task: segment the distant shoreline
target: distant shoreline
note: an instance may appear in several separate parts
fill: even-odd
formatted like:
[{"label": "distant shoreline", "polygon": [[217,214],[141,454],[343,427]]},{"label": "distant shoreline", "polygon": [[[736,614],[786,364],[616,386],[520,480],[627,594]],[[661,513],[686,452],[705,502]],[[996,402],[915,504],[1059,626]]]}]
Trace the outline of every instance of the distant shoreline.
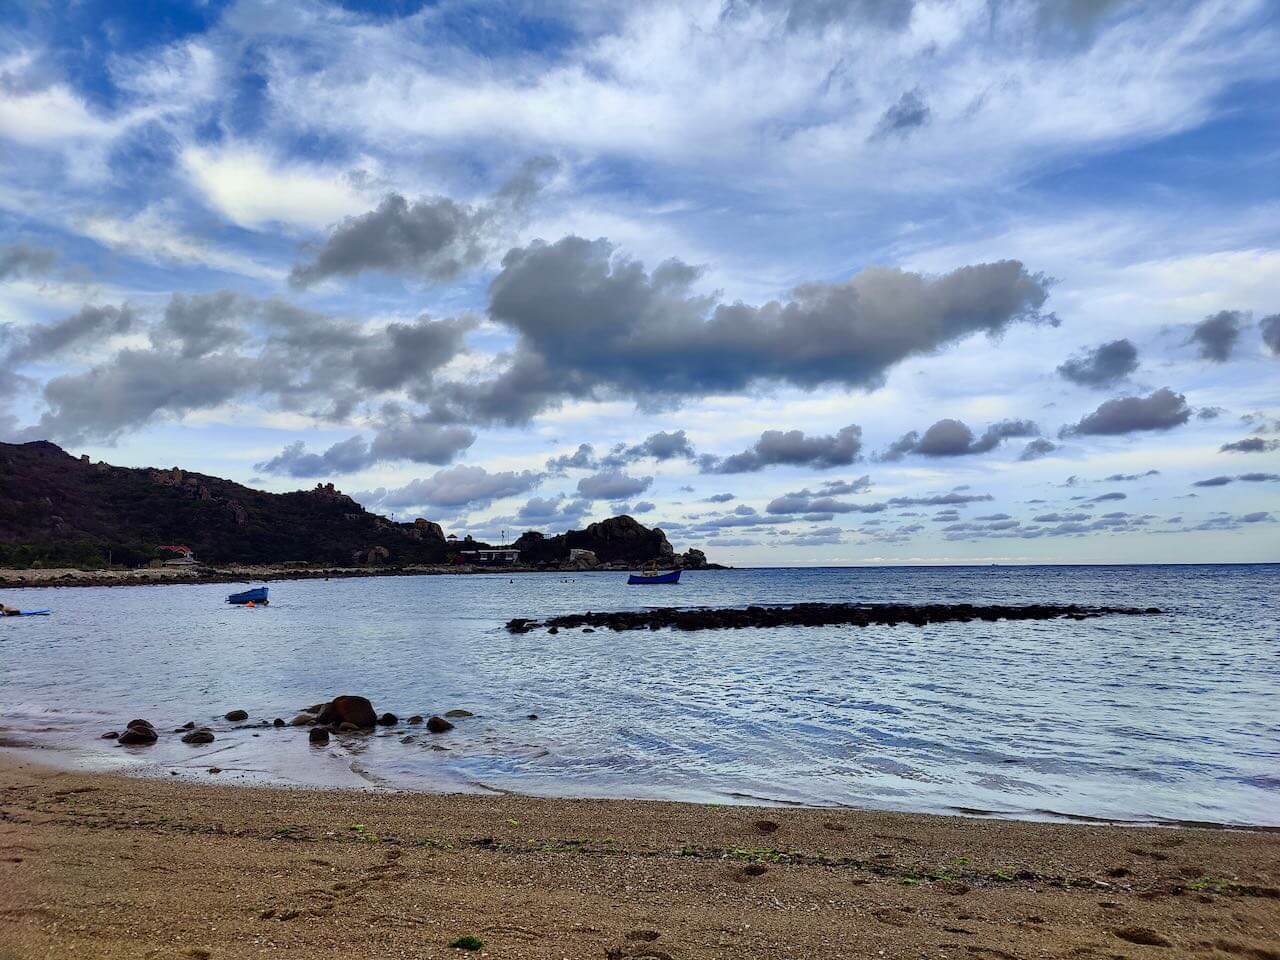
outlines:
[{"label": "distant shoreline", "polygon": [[[439,564],[396,567],[296,567],[276,565],[235,566],[218,568],[199,568],[194,571],[170,568],[143,568],[134,570],[84,571],[71,568],[24,569],[0,569],[0,588],[17,589],[59,587],[229,584],[264,581],[393,577],[398,576],[434,576],[538,574],[559,575],[593,572],[626,573],[628,565],[611,564],[588,567],[566,565],[552,568],[521,565],[502,567]],[[709,565],[707,569],[729,569]]]}]

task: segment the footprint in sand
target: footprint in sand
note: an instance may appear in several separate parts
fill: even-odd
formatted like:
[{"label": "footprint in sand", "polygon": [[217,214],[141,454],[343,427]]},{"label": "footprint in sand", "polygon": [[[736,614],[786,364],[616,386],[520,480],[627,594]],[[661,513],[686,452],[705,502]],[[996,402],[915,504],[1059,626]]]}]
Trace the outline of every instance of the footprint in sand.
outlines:
[{"label": "footprint in sand", "polygon": [[761,864],[748,864],[735,871],[734,877],[741,882],[746,882],[752,879],[763,875],[768,872],[768,868]]}]

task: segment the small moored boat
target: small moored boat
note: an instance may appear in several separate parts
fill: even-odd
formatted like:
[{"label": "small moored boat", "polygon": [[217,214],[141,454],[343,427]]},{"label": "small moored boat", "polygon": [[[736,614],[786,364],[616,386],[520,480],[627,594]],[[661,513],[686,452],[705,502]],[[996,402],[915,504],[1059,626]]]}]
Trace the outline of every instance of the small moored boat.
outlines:
[{"label": "small moored boat", "polygon": [[264,605],[268,603],[268,587],[260,587],[233,594],[227,597],[227,602],[232,604],[243,605],[251,604],[258,605]]},{"label": "small moored boat", "polygon": [[39,610],[24,610],[26,611],[10,610],[5,612],[4,616],[47,616],[53,612],[49,609],[41,609]]},{"label": "small moored boat", "polygon": [[669,571],[659,571],[656,564],[648,564],[640,572],[629,574],[628,585],[644,585],[677,584],[680,578],[681,570],[677,569]]}]

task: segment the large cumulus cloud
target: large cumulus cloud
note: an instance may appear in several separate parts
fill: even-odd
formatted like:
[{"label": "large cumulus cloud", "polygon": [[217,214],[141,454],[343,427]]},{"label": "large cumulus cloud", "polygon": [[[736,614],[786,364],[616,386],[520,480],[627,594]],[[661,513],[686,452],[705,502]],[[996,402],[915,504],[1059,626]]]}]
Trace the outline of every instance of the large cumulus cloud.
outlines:
[{"label": "large cumulus cloud", "polygon": [[454,383],[440,395],[442,408],[461,418],[482,422],[520,423],[565,400],[611,396],[663,402],[720,392],[740,392],[761,384],[787,384],[808,389],[821,387],[872,388],[882,383],[890,367],[908,357],[932,352],[974,333],[999,334],[1016,322],[1055,321],[1042,312],[1050,282],[1013,260],[963,267],[936,278],[894,268],[868,268],[844,283],[801,285],[786,299],[757,306],[725,302],[694,291],[700,270],[673,258],[648,271],[641,263],[618,256],[611,242],[568,236],[554,243],[539,242],[509,251],[490,289],[490,317],[515,332],[519,340],[507,370],[485,383]]},{"label": "large cumulus cloud", "polygon": [[729,474],[755,472],[774,465],[807,466],[818,470],[850,465],[860,459],[862,429],[857,425],[851,424],[830,435],[807,436],[800,430],[781,431],[773,430],[764,431],[756,442],[747,450],[721,458],[705,457],[702,462],[703,472]]}]

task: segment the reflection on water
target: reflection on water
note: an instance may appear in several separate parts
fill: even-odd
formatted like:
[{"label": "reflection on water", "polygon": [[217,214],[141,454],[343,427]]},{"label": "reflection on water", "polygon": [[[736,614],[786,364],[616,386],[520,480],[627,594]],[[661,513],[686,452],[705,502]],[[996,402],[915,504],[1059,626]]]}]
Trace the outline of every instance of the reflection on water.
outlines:
[{"label": "reflection on water", "polygon": [[[63,749],[63,756],[97,766],[198,773],[217,765],[229,776],[274,783],[329,783],[440,790],[492,789],[541,794],[846,804],[936,811],[970,807],[1013,814],[1280,823],[1280,715],[1275,566],[741,570],[687,573],[678,587],[627,588],[619,574],[393,578],[275,583],[269,608],[248,610],[223,604],[229,588],[217,585],[9,591],[5,603],[55,608],[53,617],[0,620],[0,738]],[[1159,605],[1166,615],[1069,621],[692,632],[507,634],[507,618],[659,605],[722,605],[814,601],[1055,602]],[[361,693],[402,718],[463,707],[477,714],[440,737],[402,723],[370,737],[340,737],[323,749],[309,747],[304,730],[242,729],[218,718],[235,707],[267,720],[339,693]],[[152,749],[127,749],[97,738],[137,715],[151,719],[164,735]],[[192,748],[166,732],[188,720],[211,724],[219,736],[212,745]]]}]

